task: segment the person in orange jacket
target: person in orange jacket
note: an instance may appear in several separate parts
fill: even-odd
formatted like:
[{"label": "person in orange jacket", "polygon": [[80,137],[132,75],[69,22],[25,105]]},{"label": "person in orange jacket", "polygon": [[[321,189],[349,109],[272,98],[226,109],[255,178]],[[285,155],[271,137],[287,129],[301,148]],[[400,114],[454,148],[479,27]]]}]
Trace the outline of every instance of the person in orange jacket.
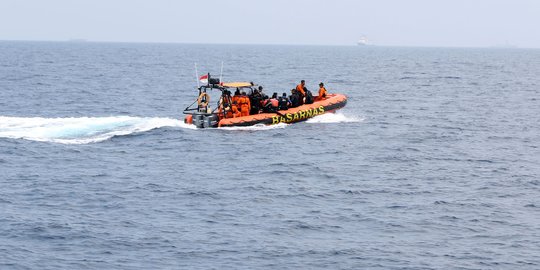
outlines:
[{"label": "person in orange jacket", "polygon": [[317,98],[316,99],[317,101],[324,100],[326,98],[327,94],[327,90],[325,88],[323,83],[321,82],[319,85],[320,89],[319,87],[319,94]]},{"label": "person in orange jacket", "polygon": [[240,90],[237,88],[234,94],[234,96],[232,96],[232,101],[233,103],[237,103],[237,104],[239,103],[239,99],[241,98]]},{"label": "person in orange jacket", "polygon": [[235,102],[233,102],[232,109],[232,116],[233,118],[240,117],[242,116],[241,111],[239,109],[239,104],[238,104]]},{"label": "person in orange jacket", "polygon": [[301,80],[301,83],[296,86],[296,89],[300,96],[300,105],[304,104],[305,90],[305,80]]},{"label": "person in orange jacket", "polygon": [[240,97],[239,100],[239,105],[241,113],[241,116],[248,116],[251,107],[249,99],[246,94],[245,92],[242,92]]},{"label": "person in orange jacket", "polygon": [[219,117],[222,118],[231,118],[233,117],[232,110],[232,96],[231,98],[230,93],[228,90],[224,90],[221,99],[219,110]]},{"label": "person in orange jacket", "polygon": [[305,90],[304,92],[305,86],[305,80],[301,80],[301,83],[296,86],[296,90],[303,96],[305,96]]}]

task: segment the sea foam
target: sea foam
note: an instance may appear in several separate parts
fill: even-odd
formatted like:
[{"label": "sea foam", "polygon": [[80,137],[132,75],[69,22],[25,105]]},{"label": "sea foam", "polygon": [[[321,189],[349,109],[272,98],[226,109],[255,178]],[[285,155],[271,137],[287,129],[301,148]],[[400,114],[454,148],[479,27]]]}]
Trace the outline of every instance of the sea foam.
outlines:
[{"label": "sea foam", "polygon": [[[150,117],[116,116],[104,117],[85,117],[53,118],[31,117],[12,117],[0,116],[0,138],[24,139],[36,141],[60,143],[65,144],[83,144],[94,143],[104,141],[116,136],[121,136],[144,132],[155,129],[165,127],[175,127],[192,129],[196,129],[196,126],[185,124],[182,120],[170,118]],[[307,123],[328,123],[351,122],[358,122],[363,120],[359,118],[346,116],[340,113],[328,113],[309,119]],[[259,131],[286,128],[288,124],[282,123],[268,126],[260,124],[252,126],[240,127],[225,127],[219,129],[221,130],[246,131]]]},{"label": "sea foam", "polygon": [[57,118],[50,118],[34,117],[30,118],[22,117],[8,117],[0,116],[0,137],[21,139],[68,144],[84,144],[104,141],[113,137],[148,131],[154,129],[164,127],[171,127],[194,128],[193,126],[184,124],[182,120],[167,118],[160,118],[121,116],[101,117]]},{"label": "sea foam", "polygon": [[320,123],[332,123],[353,122],[360,122],[364,120],[363,118],[355,116],[350,116],[346,115],[341,112],[336,112],[338,113],[327,113],[320,115],[317,116],[307,120],[306,122],[309,123],[313,124]]}]

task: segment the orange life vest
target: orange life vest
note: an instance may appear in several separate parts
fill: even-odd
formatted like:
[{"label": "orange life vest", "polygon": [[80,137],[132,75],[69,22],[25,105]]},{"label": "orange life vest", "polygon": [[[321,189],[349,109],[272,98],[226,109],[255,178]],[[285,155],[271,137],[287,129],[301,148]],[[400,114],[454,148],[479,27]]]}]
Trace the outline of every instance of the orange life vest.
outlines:
[{"label": "orange life vest", "polygon": [[248,116],[249,114],[250,107],[249,104],[249,98],[246,96],[241,96],[238,101],[239,103],[240,110],[241,112],[241,116]]},{"label": "orange life vest", "polygon": [[232,106],[232,117],[234,118],[242,116],[240,110],[238,109],[238,105],[234,104]]},{"label": "orange life vest", "polygon": [[269,99],[268,99],[263,102],[263,107],[268,105],[270,103],[272,107],[273,107],[277,108],[279,105],[279,101],[277,99],[273,98]]},{"label": "orange life vest", "polygon": [[320,87],[319,92],[319,96],[318,94],[317,100],[321,100],[325,99],[327,94],[327,89],[326,91],[325,87]]},{"label": "orange life vest", "polygon": [[239,103],[239,99],[242,97],[238,95],[234,95],[236,96],[232,96],[232,102],[237,104]]},{"label": "orange life vest", "polygon": [[296,90],[300,92],[302,96],[305,96],[304,86],[301,85],[303,84],[299,84],[296,86]]}]

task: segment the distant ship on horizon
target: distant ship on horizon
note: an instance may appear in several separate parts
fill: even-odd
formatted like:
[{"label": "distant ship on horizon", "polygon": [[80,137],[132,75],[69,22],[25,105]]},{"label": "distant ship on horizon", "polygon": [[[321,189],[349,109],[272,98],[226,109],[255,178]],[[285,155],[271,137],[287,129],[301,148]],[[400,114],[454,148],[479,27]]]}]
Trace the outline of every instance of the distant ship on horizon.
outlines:
[{"label": "distant ship on horizon", "polygon": [[498,48],[509,49],[513,49],[518,48],[518,46],[509,42],[510,41],[505,41],[505,43],[499,44],[497,44],[490,47],[493,48]]},{"label": "distant ship on horizon", "polygon": [[357,45],[360,46],[364,46],[369,45],[369,42],[366,36],[362,36],[357,42]]}]

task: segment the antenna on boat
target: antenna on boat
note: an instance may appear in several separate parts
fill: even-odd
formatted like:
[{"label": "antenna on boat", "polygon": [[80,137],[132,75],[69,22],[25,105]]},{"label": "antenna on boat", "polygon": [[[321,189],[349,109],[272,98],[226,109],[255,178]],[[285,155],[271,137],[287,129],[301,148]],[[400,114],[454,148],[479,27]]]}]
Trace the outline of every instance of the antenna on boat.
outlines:
[{"label": "antenna on boat", "polygon": [[221,70],[220,75],[219,82],[222,82],[223,69],[223,65],[224,63],[222,60],[221,65]]},{"label": "antenna on boat", "polygon": [[198,72],[197,67],[197,63],[194,63],[195,67],[196,83],[197,81],[197,88],[201,88],[200,87]]}]

